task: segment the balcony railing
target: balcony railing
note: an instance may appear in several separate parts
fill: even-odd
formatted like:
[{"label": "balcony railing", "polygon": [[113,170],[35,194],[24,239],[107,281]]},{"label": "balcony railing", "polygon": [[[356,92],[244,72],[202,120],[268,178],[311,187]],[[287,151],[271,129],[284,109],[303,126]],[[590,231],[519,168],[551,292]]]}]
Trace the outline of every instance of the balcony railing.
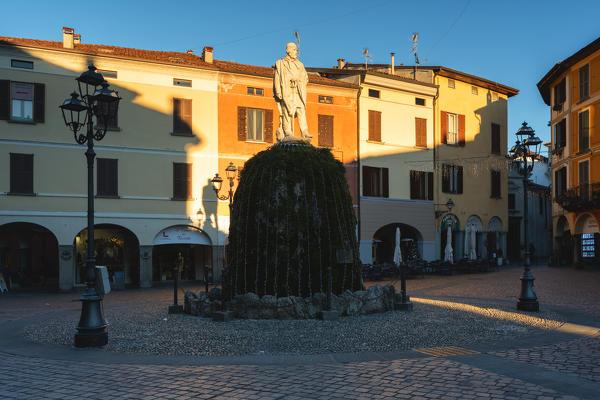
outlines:
[{"label": "balcony railing", "polygon": [[566,191],[554,199],[561,207],[568,211],[582,211],[594,208],[600,208],[600,182],[592,183],[593,184],[580,185]]}]

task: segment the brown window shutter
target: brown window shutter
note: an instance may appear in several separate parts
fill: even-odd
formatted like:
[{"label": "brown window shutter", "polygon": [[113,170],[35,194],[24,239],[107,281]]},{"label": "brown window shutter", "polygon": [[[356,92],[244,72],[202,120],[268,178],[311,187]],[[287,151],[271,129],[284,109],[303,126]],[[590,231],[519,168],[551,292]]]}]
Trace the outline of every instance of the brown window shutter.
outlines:
[{"label": "brown window shutter", "polygon": [[10,153],[10,193],[33,193],[33,154],[26,154]]},{"label": "brown window shutter", "polygon": [[433,184],[434,178],[433,180],[434,175],[433,172],[427,172],[427,189],[428,187],[427,196],[427,200],[433,200]]},{"label": "brown window shutter", "polygon": [[381,141],[381,112],[376,111],[372,110],[369,110],[368,118],[369,120],[369,140],[379,142]]},{"label": "brown window shutter", "polygon": [[417,147],[427,147],[426,123],[426,119],[420,118],[415,118],[415,132],[416,136],[415,138]]},{"label": "brown window shutter", "polygon": [[11,101],[10,96],[10,80],[0,80],[0,120],[6,120],[10,119],[10,105]]},{"label": "brown window shutter", "polygon": [[375,112],[369,109],[368,114],[368,140],[374,141],[375,133]]},{"label": "brown window shutter", "polygon": [[410,173],[410,199],[416,199],[418,198],[417,191],[417,186],[416,171],[411,170]]},{"label": "brown window shutter", "polygon": [[376,141],[382,142],[381,141],[381,125],[382,113],[380,112],[376,112],[376,122],[375,129]]},{"label": "brown window shutter", "polygon": [[494,154],[500,154],[500,125],[493,123],[491,125],[491,152]]},{"label": "brown window shutter", "polygon": [[97,158],[97,187],[96,191],[98,196],[118,196],[118,159],[111,159]]},{"label": "brown window shutter", "polygon": [[465,146],[466,139],[465,128],[465,115],[460,114],[462,115],[459,115],[459,146]]},{"label": "brown window shutter", "polygon": [[447,112],[443,111],[441,111],[440,121],[441,137],[441,143],[446,144],[447,144],[448,123],[448,121]]},{"label": "brown window shutter", "polygon": [[455,166],[456,169],[457,167],[457,192],[455,193],[462,194],[463,192],[463,167],[461,166]]},{"label": "brown window shutter", "polygon": [[181,99],[174,98],[173,101],[173,133],[179,133],[183,132],[183,122],[181,116]]},{"label": "brown window shutter", "polygon": [[187,163],[173,163],[173,199],[188,199],[191,192],[192,185],[191,174],[191,164]]},{"label": "brown window shutter", "polygon": [[[270,143],[274,142],[273,141],[273,110],[268,109],[264,110],[265,118],[264,133],[265,131],[265,142]],[[245,123],[244,121],[244,125],[245,127]]]},{"label": "brown window shutter", "polygon": [[43,123],[45,119],[45,85],[40,83],[34,83],[34,102],[33,111],[34,121],[37,122]]},{"label": "brown window shutter", "polygon": [[386,198],[390,197],[389,196],[389,169],[387,168],[381,168],[382,178],[382,191],[381,195]]},{"label": "brown window shutter", "polygon": [[184,123],[185,133],[192,133],[192,100],[190,99],[183,99],[182,102],[182,119]]},{"label": "brown window shutter", "polygon": [[246,122],[247,118],[246,113],[246,107],[238,107],[238,140],[241,141],[246,141],[247,139],[247,127]]},{"label": "brown window shutter", "polygon": [[319,114],[318,117],[318,145],[321,146],[333,147],[333,116],[329,115],[325,115]]}]

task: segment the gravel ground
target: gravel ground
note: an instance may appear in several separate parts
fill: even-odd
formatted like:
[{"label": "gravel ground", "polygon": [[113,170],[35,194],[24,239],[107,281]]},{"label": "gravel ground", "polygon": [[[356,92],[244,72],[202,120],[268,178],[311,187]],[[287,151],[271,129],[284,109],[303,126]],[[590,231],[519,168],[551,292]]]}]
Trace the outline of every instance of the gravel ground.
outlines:
[{"label": "gravel ground", "polygon": [[[471,346],[476,343],[485,343],[528,336],[537,331],[556,328],[564,321],[558,314],[547,311],[540,312],[533,317],[515,312],[512,306],[481,301],[469,303],[474,307],[464,307],[457,303],[427,304],[416,298],[413,312],[394,312],[358,317],[345,317],[335,321],[305,320],[237,320],[226,323],[218,323],[206,318],[184,315],[168,315],[164,302],[146,302],[134,304],[121,304],[105,307],[105,316],[109,322],[109,342],[104,351],[172,355],[224,356],[262,354],[314,354],[346,352],[385,352],[424,347],[449,346]],[[50,320],[38,322],[24,329],[26,336],[34,342],[71,345],[79,316],[79,311],[72,310]]]}]

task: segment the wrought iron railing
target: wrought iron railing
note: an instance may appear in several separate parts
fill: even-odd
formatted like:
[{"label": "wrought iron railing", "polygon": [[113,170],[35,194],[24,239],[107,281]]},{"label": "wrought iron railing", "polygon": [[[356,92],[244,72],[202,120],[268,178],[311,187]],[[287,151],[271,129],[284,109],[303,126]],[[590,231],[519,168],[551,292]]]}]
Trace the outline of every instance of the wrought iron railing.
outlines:
[{"label": "wrought iron railing", "polygon": [[600,182],[590,184],[580,185],[572,188],[559,195],[555,200],[561,207],[568,211],[581,211],[596,208],[600,208]]}]

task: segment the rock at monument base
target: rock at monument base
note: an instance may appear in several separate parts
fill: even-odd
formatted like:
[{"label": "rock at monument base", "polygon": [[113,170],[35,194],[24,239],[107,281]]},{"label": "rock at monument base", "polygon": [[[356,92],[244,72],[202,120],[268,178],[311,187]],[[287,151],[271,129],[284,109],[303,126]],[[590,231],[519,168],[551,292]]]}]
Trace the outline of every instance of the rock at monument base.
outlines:
[{"label": "rock at monument base", "polygon": [[329,311],[323,310],[325,311],[320,311],[317,315],[318,318],[324,321],[329,321],[336,320],[338,319],[340,314],[339,312],[335,310]]}]

